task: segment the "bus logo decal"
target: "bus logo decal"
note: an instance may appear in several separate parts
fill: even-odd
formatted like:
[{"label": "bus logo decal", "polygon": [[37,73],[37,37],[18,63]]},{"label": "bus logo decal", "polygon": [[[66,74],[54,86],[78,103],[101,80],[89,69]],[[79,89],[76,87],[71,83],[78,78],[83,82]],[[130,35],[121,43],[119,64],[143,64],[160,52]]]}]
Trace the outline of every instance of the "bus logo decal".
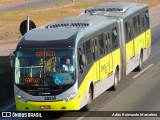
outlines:
[{"label": "bus logo decal", "polygon": [[62,82],[62,76],[54,76],[54,82],[57,84],[61,84]]}]

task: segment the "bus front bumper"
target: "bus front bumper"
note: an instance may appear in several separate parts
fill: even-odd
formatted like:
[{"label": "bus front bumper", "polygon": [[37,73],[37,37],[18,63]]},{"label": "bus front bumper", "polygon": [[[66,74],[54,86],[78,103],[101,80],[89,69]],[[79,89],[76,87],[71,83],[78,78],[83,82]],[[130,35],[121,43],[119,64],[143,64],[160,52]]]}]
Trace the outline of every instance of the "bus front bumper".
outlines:
[{"label": "bus front bumper", "polygon": [[25,110],[31,111],[29,110],[36,111],[60,111],[75,110],[79,110],[80,108],[80,104],[78,104],[78,100],[76,98],[71,100],[67,102],[66,101],[62,101],[46,102],[42,102],[30,101],[24,102],[20,100],[17,98],[15,98],[16,108],[17,110],[22,111],[27,111]]}]

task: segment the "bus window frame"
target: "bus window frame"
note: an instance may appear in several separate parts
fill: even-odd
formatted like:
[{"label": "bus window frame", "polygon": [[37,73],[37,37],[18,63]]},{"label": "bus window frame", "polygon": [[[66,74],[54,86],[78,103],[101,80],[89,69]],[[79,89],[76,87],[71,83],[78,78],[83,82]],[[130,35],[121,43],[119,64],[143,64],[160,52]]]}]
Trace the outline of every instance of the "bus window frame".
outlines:
[{"label": "bus window frame", "polygon": [[[144,11],[144,15],[145,23],[145,31],[149,29],[150,29],[150,23],[149,14],[149,10],[148,9]],[[148,21],[146,18],[146,12],[148,15]],[[148,26],[147,24],[148,22]],[[147,20],[147,21],[146,22],[146,20]]]},{"label": "bus window frame", "polygon": [[[113,26],[110,30],[111,30],[111,42],[112,40],[111,45],[112,51],[110,52],[117,50],[120,46],[119,36],[118,29],[118,25]],[[117,33],[117,42],[118,40],[116,48],[113,48],[113,39],[112,35],[113,29],[115,29],[116,27]]]},{"label": "bus window frame", "polygon": [[[134,31],[133,28],[134,30],[133,25],[133,18],[129,18],[131,19],[126,20],[124,26],[125,24],[125,43],[127,43],[134,39],[135,35]],[[131,38],[130,38],[128,33],[126,29],[126,23],[128,28],[128,24],[130,24],[130,26]]]},{"label": "bus window frame", "polygon": [[[138,30],[137,19],[136,15],[134,16],[133,16],[132,20],[133,18],[132,23],[133,27],[133,31],[135,31],[134,34],[134,38],[133,36],[134,39],[139,35]],[[135,23],[134,25],[134,18],[136,22]]]},{"label": "bus window frame", "polygon": [[[99,58],[99,52],[98,48],[99,50],[97,39],[97,35],[95,38],[94,36],[91,40],[91,45],[93,50],[93,47],[94,49],[95,58],[93,58],[93,61],[97,61]],[[95,47],[95,42],[97,46],[97,48],[95,48]],[[93,56],[93,51],[92,52],[92,58]],[[97,52],[96,53],[96,51],[97,51]]]},{"label": "bus window frame", "polygon": [[[111,34],[110,30],[106,30],[104,34],[105,36],[105,41],[104,39],[105,43],[105,47],[106,51],[105,52],[107,56],[111,51]],[[107,45],[106,43],[107,41]],[[107,38],[107,39],[106,40],[106,38]]]},{"label": "bus window frame", "polygon": [[146,11],[144,11],[140,13],[140,17],[141,27],[141,31],[142,33],[145,32],[145,23],[144,12]]},{"label": "bus window frame", "polygon": [[137,17],[137,27],[138,29],[137,28],[138,32],[138,37],[142,32],[141,25],[140,14],[137,14],[136,19]]},{"label": "bus window frame", "polygon": [[[106,54],[105,41],[105,34],[103,33],[101,33],[97,35],[98,50],[99,58],[101,58],[105,56]],[[99,40],[99,36],[102,35],[103,35],[103,41],[102,39],[104,46],[104,53],[102,55],[100,52],[100,48],[101,48]]]},{"label": "bus window frame", "polygon": [[[93,61],[93,55],[92,55],[92,46],[91,46],[91,39],[88,39],[86,40],[82,43],[82,46],[83,46],[83,52],[86,58],[86,63],[84,67],[87,67],[88,65],[92,64]],[[85,44],[86,42],[89,42],[90,45],[90,53],[91,54],[90,57],[92,57],[88,60],[87,58],[89,57],[87,56],[88,54],[86,53],[86,50],[89,50],[89,49],[87,49],[88,47],[87,48]],[[84,45],[85,45],[85,48]],[[91,61],[90,61],[91,60]],[[89,62],[88,61],[89,61]]]},{"label": "bus window frame", "polygon": [[[80,61],[80,55],[81,55],[81,58],[83,53],[84,53],[83,49],[82,44],[79,44],[79,46],[77,50],[77,61],[78,65],[77,63],[78,67],[78,73],[83,73],[83,69],[85,65],[85,64],[82,63],[82,58],[81,59]],[[81,50],[81,54],[80,54],[80,50]],[[80,67],[84,66],[83,67],[83,68]]]}]

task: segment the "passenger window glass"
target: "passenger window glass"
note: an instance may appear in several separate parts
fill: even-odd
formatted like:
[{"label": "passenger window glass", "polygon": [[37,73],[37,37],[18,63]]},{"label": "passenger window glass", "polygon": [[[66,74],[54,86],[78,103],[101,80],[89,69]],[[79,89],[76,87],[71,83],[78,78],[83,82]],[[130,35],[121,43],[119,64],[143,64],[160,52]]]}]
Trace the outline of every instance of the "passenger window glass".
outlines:
[{"label": "passenger window glass", "polygon": [[99,46],[100,56],[106,55],[105,54],[105,49],[104,38],[104,34],[100,34],[98,37]]},{"label": "passenger window glass", "polygon": [[137,21],[136,17],[134,17],[133,20],[133,25],[134,31],[133,29],[134,33],[134,37],[136,37],[138,34]]},{"label": "passenger window glass", "polygon": [[92,61],[92,56],[91,47],[90,40],[89,40],[85,42],[84,41],[83,47],[86,58],[86,65],[90,64]]},{"label": "passenger window glass", "polygon": [[92,41],[92,52],[93,60],[95,61],[97,57],[98,48],[97,45],[96,38],[94,38],[90,41]]},{"label": "passenger window glass", "polygon": [[106,53],[109,53],[110,49],[109,51],[110,38],[110,35],[108,30],[105,34],[105,41]]},{"label": "passenger window glass", "polygon": [[145,30],[145,26],[144,15],[143,14],[139,15],[141,16],[140,21],[141,19],[141,29],[143,33]]},{"label": "passenger window glass", "polygon": [[138,36],[141,32],[141,27],[140,20],[140,16],[138,14],[137,19],[137,26],[138,30],[137,28],[138,32],[137,30],[138,34]]},{"label": "passenger window glass", "polygon": [[128,21],[125,23],[126,35],[126,42],[129,42],[132,38],[131,27],[131,23],[132,22]]},{"label": "passenger window glass", "polygon": [[145,25],[146,29],[148,29],[150,25],[149,20],[149,16],[148,9],[145,13]]},{"label": "passenger window glass", "polygon": [[79,70],[81,74],[83,71],[84,63],[83,65],[82,56],[83,53],[81,48],[79,48],[78,50],[78,54],[79,66]]},{"label": "passenger window glass", "polygon": [[117,48],[118,48],[118,43],[119,45],[118,40],[118,35],[117,28],[113,28],[112,31],[112,46],[113,50]]}]

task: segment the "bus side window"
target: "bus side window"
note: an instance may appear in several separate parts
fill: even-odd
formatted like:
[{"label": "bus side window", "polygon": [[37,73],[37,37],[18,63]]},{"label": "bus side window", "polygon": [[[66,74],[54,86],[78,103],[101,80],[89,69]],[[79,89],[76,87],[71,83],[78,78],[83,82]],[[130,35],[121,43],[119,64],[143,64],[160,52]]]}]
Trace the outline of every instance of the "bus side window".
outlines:
[{"label": "bus side window", "polygon": [[130,41],[131,39],[132,41],[132,36],[131,25],[131,21],[129,20],[130,21],[125,22],[125,26],[126,36],[126,43]]},{"label": "bus side window", "polygon": [[80,47],[78,50],[78,56],[79,66],[79,70],[81,74],[83,71],[84,63],[83,65],[82,56],[83,52],[82,54],[82,49]]},{"label": "bus side window", "polygon": [[117,27],[116,27],[112,29],[112,46],[113,50],[114,50],[119,47],[118,44],[119,44],[118,40],[118,36]]},{"label": "bus side window", "polygon": [[84,53],[86,57],[86,65],[90,64],[91,62],[92,64],[92,59],[93,61],[92,56],[91,43],[90,42],[92,41],[88,40],[83,43],[83,47]]},{"label": "bus side window", "polygon": [[149,21],[149,14],[148,10],[146,11],[145,12],[145,28],[146,30],[149,29],[150,24]]},{"label": "bus side window", "polygon": [[100,56],[106,55],[105,54],[105,49],[104,38],[104,34],[103,33],[98,36],[99,50]]},{"label": "bus side window", "polygon": [[141,35],[142,30],[141,29],[140,19],[140,15],[138,15],[137,18],[137,28],[138,32],[137,30],[139,36],[140,33]]},{"label": "bus side window", "polygon": [[92,45],[92,52],[93,60],[95,61],[98,57],[98,51],[97,40],[96,42],[97,38],[96,36],[95,38],[91,39]]},{"label": "bus side window", "polygon": [[107,55],[110,51],[109,45],[110,43],[110,34],[108,30],[106,33],[105,31],[105,41],[106,53]]},{"label": "bus side window", "polygon": [[145,30],[145,25],[144,16],[142,12],[140,15],[141,28],[142,32],[146,31]]},{"label": "bus side window", "polygon": [[134,39],[138,34],[137,21],[136,17],[134,17],[133,20],[133,25],[134,31],[133,29],[134,33]]}]

